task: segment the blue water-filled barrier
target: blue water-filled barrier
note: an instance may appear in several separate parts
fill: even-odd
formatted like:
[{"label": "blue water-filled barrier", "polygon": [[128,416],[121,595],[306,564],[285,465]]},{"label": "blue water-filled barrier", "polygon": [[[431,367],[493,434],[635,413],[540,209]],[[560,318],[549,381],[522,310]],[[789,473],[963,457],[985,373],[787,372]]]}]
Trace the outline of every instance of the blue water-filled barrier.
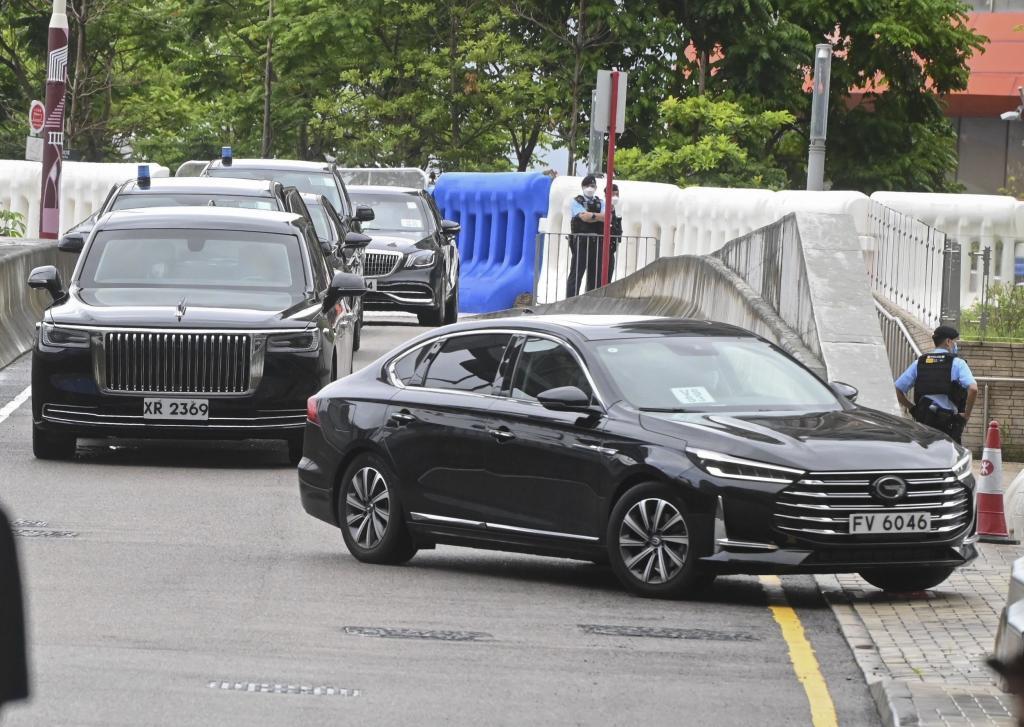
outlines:
[{"label": "blue water-filled barrier", "polygon": [[445,218],[459,222],[462,228],[457,241],[461,257],[460,296],[460,312],[473,313],[489,312],[512,307],[519,294],[532,292],[535,269],[536,237],[540,218],[547,216],[551,178],[539,173],[467,173],[447,172],[438,178],[434,196]]}]

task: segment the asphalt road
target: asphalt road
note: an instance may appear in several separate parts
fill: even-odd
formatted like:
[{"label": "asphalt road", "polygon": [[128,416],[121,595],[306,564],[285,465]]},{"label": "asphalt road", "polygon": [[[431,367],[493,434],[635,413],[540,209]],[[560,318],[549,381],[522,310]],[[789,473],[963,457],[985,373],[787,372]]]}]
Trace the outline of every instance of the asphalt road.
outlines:
[{"label": "asphalt road", "polygon": [[[0,425],[0,499],[22,531],[18,540],[28,592],[34,699],[4,712],[4,726],[85,725],[292,725],[491,724],[810,725],[812,712],[756,577],[723,577],[700,601],[668,602],[638,599],[620,591],[610,570],[592,564],[446,547],[420,553],[405,567],[359,565],[345,550],[338,531],[306,515],[299,504],[296,477],[278,443],[88,441],[71,463],[40,463],[31,454],[29,405],[25,403]],[[814,649],[842,725],[879,725],[876,709],[834,619],[807,576],[782,579]],[[375,325],[366,328],[359,366],[422,330],[413,325]],[[15,398],[29,383],[29,358],[24,357],[0,373],[0,407]]]}]

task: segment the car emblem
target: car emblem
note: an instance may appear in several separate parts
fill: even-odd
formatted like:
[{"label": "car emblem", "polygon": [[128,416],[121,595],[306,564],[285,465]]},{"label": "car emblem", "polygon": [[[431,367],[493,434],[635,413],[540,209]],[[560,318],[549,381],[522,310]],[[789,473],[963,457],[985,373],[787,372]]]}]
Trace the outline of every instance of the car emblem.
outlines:
[{"label": "car emblem", "polygon": [[176,314],[177,320],[180,322],[184,316],[187,310],[186,305],[186,299],[184,298],[177,304]]},{"label": "car emblem", "polygon": [[872,485],[872,493],[875,498],[885,504],[889,505],[893,505],[902,500],[906,497],[908,489],[907,483],[901,478],[893,475],[889,475],[878,478]]}]

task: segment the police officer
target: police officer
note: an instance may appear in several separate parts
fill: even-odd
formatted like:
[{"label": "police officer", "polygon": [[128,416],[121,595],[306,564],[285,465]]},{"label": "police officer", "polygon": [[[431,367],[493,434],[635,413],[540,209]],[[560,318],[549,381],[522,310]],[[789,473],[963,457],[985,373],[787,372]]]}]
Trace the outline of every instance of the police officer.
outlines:
[{"label": "police officer", "polygon": [[618,184],[613,184],[611,201],[612,209],[612,217],[610,229],[609,281],[613,278],[617,248],[623,233],[623,227],[622,218],[620,212],[620,198]]},{"label": "police officer", "polygon": [[602,241],[604,217],[602,202],[597,195],[597,183],[594,175],[587,175],[582,182],[582,194],[577,196],[573,200],[571,208],[570,266],[568,275],[566,297],[577,296],[584,272],[586,272],[587,282],[586,290],[592,290],[597,287],[599,251]]},{"label": "police officer", "polygon": [[[913,362],[895,382],[897,397],[901,405],[908,409],[916,421],[938,429],[960,443],[962,433],[971,415],[978,391],[977,383],[966,361],[957,356],[959,333],[954,327],[942,325],[935,329],[933,339],[936,348]],[[912,388],[914,392],[912,402],[907,396]]]}]

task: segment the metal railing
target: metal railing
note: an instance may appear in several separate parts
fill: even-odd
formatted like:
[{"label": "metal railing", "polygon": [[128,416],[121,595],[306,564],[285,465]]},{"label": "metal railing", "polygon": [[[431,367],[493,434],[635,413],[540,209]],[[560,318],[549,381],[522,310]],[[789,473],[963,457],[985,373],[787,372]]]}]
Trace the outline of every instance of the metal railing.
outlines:
[{"label": "metal railing", "polygon": [[[533,302],[543,304],[557,302],[581,293],[600,287],[601,259],[603,240],[602,235],[551,233],[539,233],[536,242]],[[612,238],[613,248],[610,264],[610,282],[626,277],[657,259],[660,254],[660,243],[658,238],[645,236],[616,236]]]},{"label": "metal railing", "polygon": [[868,271],[873,290],[887,300],[905,310],[930,329],[942,324],[958,325],[960,308],[960,281],[961,247],[959,242],[915,218],[892,209],[872,200],[869,209],[869,230],[875,241],[875,248],[869,255]]},{"label": "metal railing", "polygon": [[890,313],[876,300],[875,304],[878,314],[883,338],[890,364],[890,369],[895,380],[902,373],[923,353],[900,318]]}]

